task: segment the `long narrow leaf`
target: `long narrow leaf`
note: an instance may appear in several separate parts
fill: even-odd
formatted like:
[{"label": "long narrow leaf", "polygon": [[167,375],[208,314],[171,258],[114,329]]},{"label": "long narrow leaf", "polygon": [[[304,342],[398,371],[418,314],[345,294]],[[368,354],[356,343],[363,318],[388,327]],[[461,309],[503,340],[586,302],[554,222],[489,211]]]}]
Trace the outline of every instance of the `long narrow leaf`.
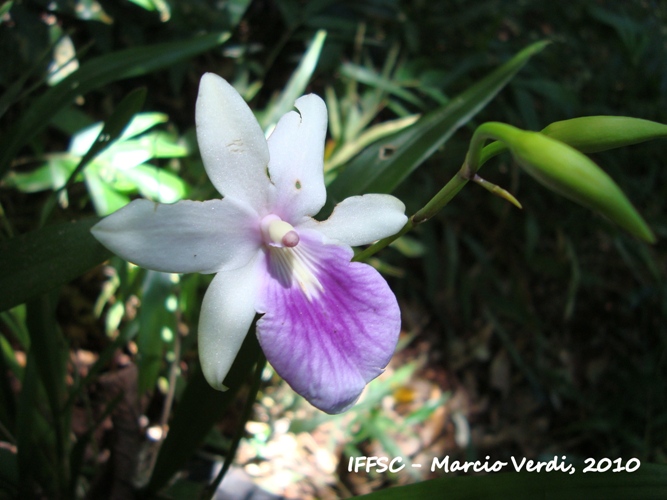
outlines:
[{"label": "long narrow leaf", "polygon": [[262,117],[260,121],[263,128],[269,127],[277,122],[281,116],[293,109],[295,100],[302,95],[306,87],[310,81],[318,63],[323,46],[328,32],[320,29],[315,35],[308,49],[304,55],[299,65],[290,79],[279,100],[268,108],[268,112]]},{"label": "long narrow leaf", "polygon": [[27,324],[31,340],[31,348],[30,355],[34,357],[40,379],[51,411],[50,426],[50,432],[53,436],[55,447],[54,474],[59,490],[64,490],[69,482],[68,468],[68,445],[69,419],[62,413],[65,397],[65,364],[68,353],[67,346],[56,325],[55,312],[55,301],[53,295],[47,293],[28,302],[27,307]]},{"label": "long narrow leaf", "polygon": [[394,82],[389,78],[363,66],[351,63],[346,63],[341,66],[341,74],[356,81],[367,85],[374,88],[383,90],[417,106],[423,106],[423,102],[409,90]]},{"label": "long narrow leaf", "polygon": [[19,484],[19,498],[32,498],[36,489],[36,484],[40,483],[42,489],[54,489],[53,478],[49,456],[53,457],[53,450],[45,432],[48,428],[39,410],[42,405],[43,388],[40,384],[37,362],[32,349],[27,357],[25,372],[18,401],[17,438],[17,457]]},{"label": "long narrow leaf", "polygon": [[468,121],[486,105],[511,79],[526,63],[530,57],[541,51],[549,42],[538,42],[526,48],[513,58],[445,105],[425,115],[411,127],[375,143],[354,159],[328,188],[330,201],[337,202],[348,196],[360,194],[367,192],[386,193],[392,192],[407,176],[440,147],[460,127]]},{"label": "long narrow leaf", "polygon": [[0,241],[0,311],[6,310],[68,282],[110,257],[111,253],[105,248],[91,235],[89,230],[99,219],[91,218],[75,222],[56,224],[8,240]]},{"label": "long narrow leaf", "polygon": [[168,311],[165,305],[166,301],[173,289],[173,284],[168,273],[163,273],[155,271],[148,271],[143,284],[142,305],[139,314],[139,331],[136,339],[139,355],[139,369],[138,392],[142,394],[154,388],[160,374],[165,343],[162,332],[166,328],[173,332],[177,331],[174,314]]}]

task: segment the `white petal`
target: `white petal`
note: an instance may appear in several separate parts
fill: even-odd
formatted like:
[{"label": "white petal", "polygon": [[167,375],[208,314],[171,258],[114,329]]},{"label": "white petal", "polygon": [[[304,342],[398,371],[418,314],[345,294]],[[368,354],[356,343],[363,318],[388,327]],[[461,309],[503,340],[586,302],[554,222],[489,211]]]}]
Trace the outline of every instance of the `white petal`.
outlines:
[{"label": "white petal", "polygon": [[396,234],[404,226],[407,221],[404,204],[394,196],[383,194],[365,194],[367,195],[349,197],[336,206],[333,213],[326,221],[319,222],[311,218],[298,226],[317,230],[331,239],[352,246],[356,246],[371,243],[379,239]]},{"label": "white petal", "polygon": [[254,256],[261,243],[258,217],[251,209],[233,199],[213,200],[203,202],[183,201],[170,205],[156,203],[145,199],[138,199],[97,223],[90,231],[105,246],[119,256],[142,267],[164,272],[183,273],[197,272],[209,273],[242,267]]},{"label": "white petal", "polygon": [[213,388],[220,390],[226,390],[223,382],[248,332],[255,314],[255,302],[258,292],[263,256],[258,252],[255,258],[243,268],[219,273],[214,278],[205,295],[200,316],[198,336],[199,355],[202,369],[206,379]]},{"label": "white petal", "polygon": [[269,152],[265,137],[251,110],[235,89],[222,78],[212,73],[205,73],[201,80],[196,106],[196,119],[197,137],[201,155],[208,175],[216,189],[224,196],[240,199],[260,210],[265,206],[270,183],[267,174]]},{"label": "white petal", "polygon": [[291,111],[282,117],[268,140],[270,155],[269,171],[272,182],[276,185],[275,196],[271,206],[272,211],[288,222],[295,223],[303,217],[315,215],[323,207],[326,197],[323,175],[324,144],[327,124],[327,111],[324,102],[317,95],[311,94],[299,98],[294,105],[300,112]]}]

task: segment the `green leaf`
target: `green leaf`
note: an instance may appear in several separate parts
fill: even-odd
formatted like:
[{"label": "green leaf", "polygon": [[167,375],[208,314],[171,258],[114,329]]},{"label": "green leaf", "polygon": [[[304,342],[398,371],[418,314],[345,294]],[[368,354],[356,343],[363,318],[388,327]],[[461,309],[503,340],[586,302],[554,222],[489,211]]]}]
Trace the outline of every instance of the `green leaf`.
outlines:
[{"label": "green leaf", "polygon": [[[57,198],[61,194],[66,196],[66,189],[75,181],[86,166],[93,161],[95,157],[107,149],[123,132],[132,118],[144,104],[146,93],[144,87],[133,91],[123,98],[99,132],[96,138],[83,156],[63,187],[49,198],[42,210],[42,225],[51,214]],[[90,189],[94,191],[95,187],[90,188],[92,180],[86,171],[86,178]],[[93,200],[98,205],[100,200]]]},{"label": "green leaf", "polygon": [[136,147],[150,152],[152,158],[169,158],[184,157],[189,155],[191,151],[185,141],[180,141],[176,135],[162,131],[155,131],[141,136],[140,138],[122,142],[123,147]]},{"label": "green leaf", "polygon": [[[102,179],[99,174],[99,169],[95,168],[93,169],[87,169],[84,173],[86,184],[95,208],[97,214],[101,216],[105,216],[110,214],[125,206],[130,202],[130,198],[121,192],[123,190],[115,182],[113,187],[119,191],[113,189],[111,184]],[[131,191],[131,185],[127,190]]]},{"label": "green leaf", "polygon": [[[30,339],[26,324],[26,307],[21,305],[6,311],[0,312],[0,318],[5,326],[5,332],[10,332],[10,336],[6,334],[0,338],[8,343],[3,345],[2,349],[5,354],[5,358],[10,365],[12,372],[20,379],[23,375],[22,367],[18,362],[14,354],[14,349],[7,340],[7,338],[12,339],[12,343],[17,342],[16,346],[19,350],[28,351],[30,346]],[[3,348],[7,345],[8,349]]]},{"label": "green leaf", "polygon": [[129,179],[132,180],[144,197],[163,203],[173,203],[182,199],[187,195],[187,186],[184,181],[177,176],[166,170],[155,167],[151,165],[139,165],[122,173]]},{"label": "green leaf", "polygon": [[169,3],[165,0],[129,0],[133,3],[143,8],[148,11],[156,11],[159,13],[161,22],[165,22],[169,20],[171,16],[171,8]]},{"label": "green leaf", "polygon": [[170,332],[171,336],[176,335],[176,323],[174,314],[166,309],[167,298],[173,293],[174,284],[171,280],[171,274],[154,271],[147,271],[143,284],[142,303],[139,315],[139,332],[136,340],[139,354],[139,369],[138,392],[142,394],[153,389],[156,384],[162,367],[164,346],[169,339],[165,339],[163,332],[166,328]]},{"label": "green leaf", "polygon": [[376,141],[408,127],[415,123],[418,119],[420,115],[409,115],[409,116],[380,123],[369,128],[351,140],[347,142],[332,155],[325,164],[325,171],[329,172],[344,164],[356,155],[366,147]]},{"label": "green leaf", "polygon": [[168,435],[161,447],[147,490],[155,493],[162,488],[183,465],[200,445],[215,423],[223,417],[229,405],[234,399],[239,389],[249,378],[251,372],[260,357],[260,349],[253,326],[247,336],[225,380],[230,388],[227,392],[216,391],[207,383],[200,369],[193,374],[175,411]]},{"label": "green leaf", "polygon": [[1,447],[0,450],[0,489],[3,493],[8,494],[8,498],[17,498],[19,480],[18,479],[18,470],[17,455],[5,447]]},{"label": "green leaf", "polygon": [[21,119],[11,128],[9,132],[0,138],[0,178],[4,177],[11,161],[21,148],[31,140],[47,126],[51,119],[58,111],[67,106],[78,96],[115,81],[142,75],[167,67],[213,48],[225,42],[230,36],[229,31],[199,36],[188,40],[158,44],[119,51],[98,57],[82,64],[80,68],[57,85],[46,91],[21,115]]},{"label": "green leaf", "polygon": [[488,103],[526,63],[530,57],[542,50],[549,42],[538,42],[526,48],[509,61],[443,106],[425,115],[412,126],[372,145],[353,160],[328,188],[330,201],[337,202],[349,196],[370,192],[381,193],[390,193],[415,169],[439,148],[460,127],[468,121]]},{"label": "green leaf", "polygon": [[68,347],[57,326],[55,312],[56,301],[54,295],[47,293],[28,302],[26,316],[31,342],[30,356],[34,357],[40,379],[49,404],[51,417],[49,433],[55,441],[54,474],[61,489],[68,483],[68,446],[69,420],[62,412],[65,399],[65,370],[67,358],[69,353]]},{"label": "green leaf", "polygon": [[62,194],[66,195],[66,189],[76,180],[78,176],[89,163],[99,154],[107,148],[121,135],[132,118],[143,105],[147,91],[143,88],[138,88],[126,95],[123,99],[117,106],[113,113],[105,123],[97,137],[88,150],[83,156],[63,187],[49,197],[42,208],[40,225],[43,225],[51,215],[57,199]]},{"label": "green leaf", "polygon": [[325,30],[319,30],[315,35],[309,47],[303,57],[299,65],[288,82],[278,101],[270,105],[266,114],[260,118],[260,122],[263,128],[276,124],[281,116],[293,109],[295,101],[302,95],[312,76],[316,68],[327,34]]},{"label": "green leaf", "polygon": [[431,498],[445,498],[449,500],[485,498],[495,498],[569,500],[576,498],[584,498],[588,500],[605,499],[642,500],[663,499],[667,489],[667,466],[646,464],[634,472],[604,473],[586,473],[578,472],[572,475],[558,472],[527,473],[494,473],[484,476],[465,476],[445,477],[410,485],[391,488],[359,497],[368,500],[407,500]]},{"label": "green leaf", "polygon": [[410,91],[404,87],[393,81],[384,75],[381,75],[366,67],[348,62],[343,64],[340,69],[341,74],[356,81],[377,89],[381,89],[421,108],[424,106],[423,102]]},{"label": "green leaf", "polygon": [[46,465],[45,451],[43,447],[38,446],[36,428],[39,422],[38,407],[38,397],[40,392],[38,372],[34,356],[31,350],[27,357],[24,377],[22,381],[22,389],[18,399],[17,438],[18,449],[17,458],[20,491],[23,497],[28,498],[33,496],[35,489],[36,475],[49,469]]},{"label": "green leaf", "polygon": [[[139,135],[157,125],[168,121],[168,115],[161,113],[136,113],[123,131],[119,138],[119,142],[126,140]],[[83,156],[94,144],[103,128],[103,123],[97,123],[80,131],[75,134],[68,149],[70,153],[80,156]]]},{"label": "green leaf", "polygon": [[58,496],[57,474],[54,468],[56,456],[53,428],[39,411],[46,405],[43,387],[39,375],[35,353],[35,349],[31,349],[28,354],[20,393],[18,399],[17,438],[17,457],[19,480],[19,494],[16,498],[34,498],[38,483],[45,496]]},{"label": "green leaf", "polygon": [[106,121],[93,142],[85,153],[68,181],[66,186],[70,184],[75,179],[77,174],[83,170],[87,164],[119,138],[135,115],[143,105],[146,95],[146,88],[140,88],[134,90],[124,97],[115,109],[112,115]]},{"label": "green leaf", "polygon": [[92,218],[73,222],[56,224],[7,240],[0,241],[0,311],[6,310],[68,282],[110,257],[111,253],[93,237],[89,230],[99,219]]},{"label": "green leaf", "polygon": [[47,163],[30,172],[9,172],[7,179],[7,184],[23,192],[35,192],[52,189],[53,190],[63,187],[79,162],[79,158],[57,154],[48,156]]}]

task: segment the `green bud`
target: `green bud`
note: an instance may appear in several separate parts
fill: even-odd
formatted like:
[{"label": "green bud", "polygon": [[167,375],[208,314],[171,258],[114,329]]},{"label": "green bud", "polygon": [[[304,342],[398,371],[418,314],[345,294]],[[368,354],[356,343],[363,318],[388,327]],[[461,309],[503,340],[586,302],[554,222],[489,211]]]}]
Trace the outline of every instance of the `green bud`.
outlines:
[{"label": "green bud", "polygon": [[667,137],[667,125],[642,119],[619,116],[590,116],[555,122],[543,129],[541,133],[565,143],[584,153],[593,153],[635,144],[658,138]]},{"label": "green bud", "polygon": [[[653,243],[655,238],[649,227],[614,181],[589,158],[569,145],[541,133],[525,131],[503,124],[503,133],[495,136],[504,141],[512,152],[518,162],[529,174],[546,187],[586,207],[599,212],[637,237]],[[595,131],[585,132],[581,126],[580,133],[587,137],[588,145],[602,146],[603,140],[596,141],[591,138],[595,136]]]}]

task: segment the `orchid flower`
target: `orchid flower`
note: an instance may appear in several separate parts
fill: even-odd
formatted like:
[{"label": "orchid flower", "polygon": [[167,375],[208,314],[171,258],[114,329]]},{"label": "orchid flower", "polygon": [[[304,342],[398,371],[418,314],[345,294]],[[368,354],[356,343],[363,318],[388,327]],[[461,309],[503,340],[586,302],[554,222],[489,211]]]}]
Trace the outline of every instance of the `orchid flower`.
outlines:
[{"label": "orchid flower", "polygon": [[256,325],[256,335],[268,361],[283,379],[314,406],[328,413],[341,413],[354,405],[367,383],[382,373],[394,351],[400,329],[400,311],[395,297],[383,277],[370,265],[350,261],[353,255],[352,246],[363,245],[398,232],[407,220],[403,203],[391,195],[371,194],[344,199],[325,222],[313,219],[325,203],[326,193],[323,175],[323,160],[328,111],[322,99],[312,94],[300,97],[295,104],[296,110],[283,115],[268,140],[242,97],[223,79],[209,72],[202,77],[196,107],[197,137],[206,173],[223,198],[201,202],[184,200],[168,206],[139,198],[93,226],[92,234],[117,255],[140,266],[159,271],[177,273],[216,273],[203,299],[198,332],[199,354],[203,373],[212,387],[225,391],[223,382],[257,313],[261,316]]}]

